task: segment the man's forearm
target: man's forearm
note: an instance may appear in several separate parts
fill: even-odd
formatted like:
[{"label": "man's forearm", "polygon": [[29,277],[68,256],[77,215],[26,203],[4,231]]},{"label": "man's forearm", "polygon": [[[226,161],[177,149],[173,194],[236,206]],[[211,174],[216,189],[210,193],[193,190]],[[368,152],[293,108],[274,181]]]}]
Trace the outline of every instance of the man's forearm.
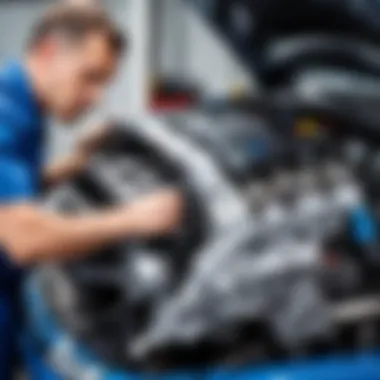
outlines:
[{"label": "man's forearm", "polygon": [[127,219],[124,214],[124,220],[120,220],[119,212],[102,213],[86,217],[68,217],[45,213],[33,208],[22,211],[13,208],[7,213],[20,213],[20,218],[10,217],[11,222],[0,231],[0,237],[6,250],[15,261],[24,264],[31,264],[49,260],[64,260],[78,257],[101,247],[128,236],[134,234],[133,221]]},{"label": "man's forearm", "polygon": [[0,221],[4,221],[0,230],[0,242],[12,260],[22,264],[32,264],[44,261],[51,261],[77,259],[93,251],[97,251],[103,247],[126,238],[136,238],[148,236],[157,236],[171,232],[179,222],[179,218],[181,206],[181,200],[177,192],[168,191],[154,196],[148,197],[130,206],[124,206],[119,209],[97,213],[92,215],[80,217],[62,216],[56,214],[48,213],[30,205],[20,206],[11,206],[0,209]]}]

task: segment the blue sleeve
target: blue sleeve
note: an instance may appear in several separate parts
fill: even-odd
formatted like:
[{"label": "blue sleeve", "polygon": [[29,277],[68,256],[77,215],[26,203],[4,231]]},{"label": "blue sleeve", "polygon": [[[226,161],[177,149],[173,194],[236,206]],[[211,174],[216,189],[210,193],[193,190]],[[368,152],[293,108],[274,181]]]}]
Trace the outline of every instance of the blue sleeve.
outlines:
[{"label": "blue sleeve", "polygon": [[17,130],[17,125],[14,125],[10,120],[6,123],[1,112],[0,113],[0,203],[6,203],[20,200],[24,200],[30,197],[32,193],[32,182],[29,168],[25,161],[18,157],[17,146],[17,141],[18,137]]},{"label": "blue sleeve", "polygon": [[24,119],[25,117],[22,108],[14,106],[16,105],[1,93],[0,94],[0,155],[14,155],[18,153],[18,146],[20,143],[22,132],[22,126],[25,121]]},{"label": "blue sleeve", "polygon": [[17,108],[6,98],[0,95],[0,203],[9,203],[9,202],[26,200],[33,195],[33,180],[31,174],[30,166],[23,158],[19,156],[19,148],[21,136],[20,129],[24,122],[22,109]]},{"label": "blue sleeve", "polygon": [[30,199],[34,195],[33,182],[29,169],[26,164],[14,157],[7,157],[0,155],[0,203],[8,203],[16,201],[21,201]]},{"label": "blue sleeve", "polygon": [[[7,205],[26,201],[33,196],[33,181],[32,183],[28,167],[25,163],[13,156],[9,155],[0,154],[0,205]],[[22,271],[15,263],[10,260],[9,256],[4,254],[2,249],[0,251],[0,287],[6,287],[9,294],[16,284],[18,284]],[[1,318],[4,318],[1,313],[5,311],[0,309],[0,329],[1,331]],[[11,314],[9,318],[15,318]],[[3,337],[0,332],[0,337],[2,340]]]}]

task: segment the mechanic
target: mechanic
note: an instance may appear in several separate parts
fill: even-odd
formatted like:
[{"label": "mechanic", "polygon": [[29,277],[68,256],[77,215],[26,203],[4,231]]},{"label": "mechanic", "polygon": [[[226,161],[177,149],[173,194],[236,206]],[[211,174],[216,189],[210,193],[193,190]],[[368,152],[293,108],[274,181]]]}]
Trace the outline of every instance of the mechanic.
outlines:
[{"label": "mechanic", "polygon": [[123,36],[104,11],[95,7],[77,7],[66,4],[60,4],[47,12],[36,25],[32,32],[24,59],[20,62],[9,62],[0,67],[0,241],[2,250],[0,264],[0,379],[10,379],[18,332],[21,328],[18,324],[19,287],[25,267],[39,263],[81,258],[92,251],[98,251],[101,246],[129,237],[137,238],[172,233],[180,221],[182,200],[180,194],[174,189],[166,189],[159,193],[145,197],[131,204],[85,216],[70,216],[51,213],[40,208],[35,200],[43,184],[52,186],[81,171],[100,141],[101,133],[94,133],[83,140],[71,156],[43,171],[42,154],[47,118],[51,116],[69,124],[81,116],[98,101],[114,74],[126,44]]}]

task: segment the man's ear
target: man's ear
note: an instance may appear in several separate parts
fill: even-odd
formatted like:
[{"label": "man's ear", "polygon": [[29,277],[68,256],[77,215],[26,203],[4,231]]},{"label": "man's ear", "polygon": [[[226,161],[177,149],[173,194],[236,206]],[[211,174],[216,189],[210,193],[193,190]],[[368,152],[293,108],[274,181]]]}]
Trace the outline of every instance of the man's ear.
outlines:
[{"label": "man's ear", "polygon": [[57,51],[58,43],[57,39],[53,36],[49,36],[49,37],[44,38],[40,41],[38,43],[34,48],[34,50],[38,52],[41,57],[48,58],[52,57],[56,52]]}]

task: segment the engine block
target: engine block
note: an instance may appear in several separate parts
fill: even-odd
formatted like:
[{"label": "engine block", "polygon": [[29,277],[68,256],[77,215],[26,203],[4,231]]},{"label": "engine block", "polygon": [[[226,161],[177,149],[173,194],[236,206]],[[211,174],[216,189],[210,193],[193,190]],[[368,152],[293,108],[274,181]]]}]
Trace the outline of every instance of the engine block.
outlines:
[{"label": "engine block", "polygon": [[[185,222],[177,235],[167,239],[123,242],[80,263],[44,268],[41,272],[41,286],[44,296],[54,315],[70,333],[75,335],[108,362],[128,367],[152,365],[164,355],[169,367],[183,364],[177,353],[182,350],[196,361],[218,361],[223,359],[217,347],[233,347],[237,338],[234,332],[248,325],[264,325],[276,339],[277,345],[291,351],[312,341],[326,341],[332,337],[339,313],[335,309],[335,301],[362,292],[367,279],[361,262],[371,261],[372,234],[359,242],[355,240],[358,230],[355,215],[369,223],[373,223],[366,211],[366,192],[356,173],[360,156],[349,142],[326,150],[324,142],[290,138],[277,130],[266,119],[238,112],[221,115],[201,110],[157,118],[147,118],[138,124],[119,127],[105,151],[94,158],[85,175],[53,192],[46,201],[46,206],[62,212],[81,213],[107,205],[131,202],[139,196],[167,186],[177,186],[182,189],[188,204]],[[332,248],[336,260],[338,247],[338,266],[330,266]],[[360,257],[356,254],[361,242],[366,254]]]}]

